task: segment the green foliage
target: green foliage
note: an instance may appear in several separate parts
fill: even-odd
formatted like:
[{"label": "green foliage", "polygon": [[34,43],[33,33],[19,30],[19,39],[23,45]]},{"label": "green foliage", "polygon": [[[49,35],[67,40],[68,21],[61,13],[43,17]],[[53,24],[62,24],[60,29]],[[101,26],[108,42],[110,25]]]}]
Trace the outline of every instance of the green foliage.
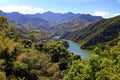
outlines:
[{"label": "green foliage", "polygon": [[81,60],[81,56],[76,54],[73,56],[73,60]]},{"label": "green foliage", "polygon": [[[59,71],[59,66],[58,63],[51,64],[50,67],[47,69],[47,72],[49,76],[53,76],[57,74],[57,71]],[[58,75],[59,75],[59,74]],[[59,77],[59,76],[58,76]]]},{"label": "green foliage", "polygon": [[[24,42],[24,45],[22,45],[23,43],[22,44],[14,41],[15,40],[12,40],[6,36],[4,35],[0,35],[0,48],[1,46],[0,53],[0,70],[2,70],[6,72],[6,75],[7,79],[17,79],[34,80],[38,80],[39,78],[44,76],[44,78],[50,77],[48,78],[49,80],[52,76],[52,79],[58,79],[63,78],[63,74],[62,70],[66,70],[68,69],[68,65],[70,65],[71,61],[69,60],[73,60],[72,54],[69,54],[69,53],[64,46],[62,41],[52,41],[44,43],[36,44],[32,42],[28,40]],[[23,46],[28,45],[29,45],[29,41],[30,42],[30,46],[26,48]],[[31,45],[35,45],[35,47],[33,46]],[[62,69],[61,67],[62,65]]]},{"label": "green foliage", "polygon": [[36,49],[42,52],[49,53],[51,57],[51,60],[54,62],[60,62],[58,61],[62,58],[66,58],[65,59],[68,57],[69,59],[69,53],[66,49],[64,45],[63,46],[64,42],[62,41],[53,41],[55,40],[44,43],[36,44],[35,47]]},{"label": "green foliage", "polygon": [[9,25],[6,18],[2,17],[0,17],[0,31],[1,29],[0,38],[0,79],[5,80],[39,80],[43,79],[50,80],[50,79],[55,80],[62,79],[65,72],[71,64],[72,62],[72,60],[79,58],[77,57],[75,58],[73,54],[68,52],[65,48],[69,45],[65,42],[60,40],[53,40],[47,41],[49,40],[51,36],[46,33],[45,31],[35,30],[28,29],[24,27],[22,30],[22,27],[20,28],[12,26]]},{"label": "green foliage", "polygon": [[22,38],[23,35],[18,32],[15,28],[14,26],[9,26],[5,31],[4,29],[5,36],[9,37],[10,39],[14,39],[14,41],[20,42],[20,41],[23,37]]},{"label": "green foliage", "polygon": [[4,64],[5,64],[5,60],[4,59],[0,59],[0,70],[2,70],[3,71],[5,67]]},{"label": "green foliage", "polygon": [[95,53],[98,54],[102,52],[101,49],[100,50],[97,46],[94,50]]},{"label": "green foliage", "polygon": [[7,18],[6,18],[2,16],[0,16],[0,31],[6,29],[8,26],[8,22]]},{"label": "green foliage", "polygon": [[60,70],[66,70],[68,66],[68,64],[66,63],[68,63],[66,59],[62,58],[59,62]]},{"label": "green foliage", "polygon": [[75,60],[77,61],[73,61],[72,65],[68,73],[65,75],[64,80],[89,80],[90,78],[90,74],[89,76],[90,70],[90,66],[88,65],[84,65],[84,63],[79,60]]},{"label": "green foliage", "polygon": [[22,43],[24,46],[24,48],[31,48],[32,46],[32,41],[30,40],[23,40]]},{"label": "green foliage", "polygon": [[[45,42],[37,43],[40,38],[34,39],[34,38],[38,37],[39,34],[41,34],[40,31],[35,30],[31,31],[31,30],[26,33],[24,33],[24,31],[20,33],[16,30],[16,27],[9,27],[9,25],[6,18],[2,17],[0,17],[0,31],[1,29],[0,38],[0,80],[57,80],[61,79],[66,80],[119,80],[120,76],[120,41],[117,45],[118,40],[119,42],[119,38],[114,40],[116,46],[112,47],[113,48],[109,47],[107,49],[103,48],[102,50],[98,47],[95,48],[95,53],[90,59],[83,61],[80,60],[80,56],[78,55],[74,55],[73,53],[69,53],[66,49],[67,45],[67,43],[60,40],[52,40]],[[113,24],[120,19],[116,18],[118,19],[115,18],[113,22],[109,24],[108,25],[108,26],[112,24],[113,26],[117,24],[118,26],[119,24],[120,23]],[[43,37],[42,40],[47,39],[48,41],[48,36],[47,38]],[[110,37],[106,39],[113,39]],[[107,23],[106,21],[106,25],[109,21],[109,19]],[[104,20],[100,23],[104,22]],[[44,33],[43,31],[42,36]],[[113,41],[109,42],[112,43]],[[107,46],[108,45],[104,46],[107,47]],[[114,35],[113,33],[112,36]]]},{"label": "green foliage", "polygon": [[70,69],[66,75],[64,76],[64,80],[119,80],[120,78],[120,46],[118,42],[118,45],[113,47],[109,50],[105,50],[103,51],[98,48],[95,49],[95,52],[98,54],[91,55],[93,56],[89,59],[84,61],[76,60],[78,61],[74,61],[73,60],[72,65]]},{"label": "green foliage", "polygon": [[29,65],[19,62],[14,62],[14,70],[13,68],[14,72],[14,75],[18,78],[24,78],[25,76],[26,74],[27,76],[28,66]]},{"label": "green foliage", "polygon": [[7,80],[6,77],[5,72],[0,71],[0,80]]},{"label": "green foliage", "polygon": [[36,49],[40,51],[42,51],[44,46],[44,44],[42,43],[38,43],[40,44],[35,44],[35,49]]},{"label": "green foliage", "polygon": [[31,30],[31,28],[22,26],[23,27],[15,27],[16,30],[20,33],[21,33],[23,38],[26,39],[31,40],[33,42],[42,42],[47,41],[53,37],[47,32],[43,30],[36,29],[32,28]]}]

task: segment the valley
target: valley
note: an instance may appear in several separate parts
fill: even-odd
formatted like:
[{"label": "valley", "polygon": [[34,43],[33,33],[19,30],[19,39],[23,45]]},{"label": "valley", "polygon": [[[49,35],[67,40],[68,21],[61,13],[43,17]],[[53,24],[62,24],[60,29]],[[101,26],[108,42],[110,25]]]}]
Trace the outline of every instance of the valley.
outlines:
[{"label": "valley", "polygon": [[105,19],[100,16],[95,16],[88,14],[78,14],[70,12],[66,13],[56,13],[52,12],[38,13],[32,15],[30,14],[21,14],[17,12],[7,13],[0,11],[0,80],[119,80],[120,78],[120,16],[110,17],[112,18]]}]

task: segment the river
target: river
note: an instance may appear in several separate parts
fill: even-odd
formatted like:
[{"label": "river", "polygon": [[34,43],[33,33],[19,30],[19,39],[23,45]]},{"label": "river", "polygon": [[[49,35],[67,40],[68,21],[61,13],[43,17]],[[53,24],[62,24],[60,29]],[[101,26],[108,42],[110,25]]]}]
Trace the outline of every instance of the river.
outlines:
[{"label": "river", "polygon": [[[64,40],[68,42],[69,46],[68,50],[71,52],[73,52],[75,54],[80,54],[82,60],[84,60],[90,58],[92,54],[92,51],[88,50],[81,49],[79,44],[75,42],[68,40]],[[60,37],[58,36],[54,37],[58,39]]]},{"label": "river", "polygon": [[81,49],[79,44],[75,42],[68,40],[67,41],[69,45],[68,51],[69,50],[71,52],[75,53],[76,54],[80,54],[82,60],[84,60],[90,58],[92,54],[92,51],[88,50]]}]

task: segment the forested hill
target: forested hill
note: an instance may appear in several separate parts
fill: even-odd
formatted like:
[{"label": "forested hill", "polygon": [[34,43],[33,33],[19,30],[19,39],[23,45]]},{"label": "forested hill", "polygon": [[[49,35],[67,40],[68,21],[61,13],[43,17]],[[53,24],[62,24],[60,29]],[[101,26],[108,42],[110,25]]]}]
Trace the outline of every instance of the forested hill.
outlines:
[{"label": "forested hill", "polygon": [[102,19],[102,17],[98,16],[94,16],[87,14],[82,14],[80,15],[76,18],[71,21],[65,23],[59,24],[55,26],[53,26],[50,30],[50,32],[54,35],[59,35],[60,36],[65,33],[68,32],[80,29],[85,27],[90,24],[98,21]]},{"label": "forested hill", "polygon": [[111,46],[116,45],[117,41],[118,43],[118,38],[120,31],[120,16],[116,16],[116,17],[108,19],[103,19],[95,23],[91,24],[86,27],[82,29],[71,32],[69,32],[63,35],[61,38],[68,39],[75,41],[80,42],[81,47],[84,48],[92,49],[96,47],[97,46],[101,47],[101,45],[104,45],[104,47],[107,46]]}]

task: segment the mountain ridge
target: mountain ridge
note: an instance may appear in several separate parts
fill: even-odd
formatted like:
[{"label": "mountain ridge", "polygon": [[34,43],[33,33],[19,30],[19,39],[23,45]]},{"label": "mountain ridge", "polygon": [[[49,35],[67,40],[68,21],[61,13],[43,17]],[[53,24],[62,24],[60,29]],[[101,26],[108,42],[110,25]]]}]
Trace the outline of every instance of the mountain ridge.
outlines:
[{"label": "mountain ridge", "polygon": [[35,28],[36,29],[46,30],[47,31],[53,35],[57,35],[56,34],[60,36],[61,35],[66,32],[70,31],[71,30],[78,29],[87,25],[90,23],[95,22],[103,18],[99,16],[93,16],[89,14],[78,14],[80,13],[76,14],[71,12],[65,13],[61,13],[47,12],[40,14],[41,13],[33,14],[21,14],[17,12],[6,13],[2,11],[0,11],[0,16],[4,16],[8,18],[10,23],[14,25],[23,26],[27,26],[33,29]]}]

